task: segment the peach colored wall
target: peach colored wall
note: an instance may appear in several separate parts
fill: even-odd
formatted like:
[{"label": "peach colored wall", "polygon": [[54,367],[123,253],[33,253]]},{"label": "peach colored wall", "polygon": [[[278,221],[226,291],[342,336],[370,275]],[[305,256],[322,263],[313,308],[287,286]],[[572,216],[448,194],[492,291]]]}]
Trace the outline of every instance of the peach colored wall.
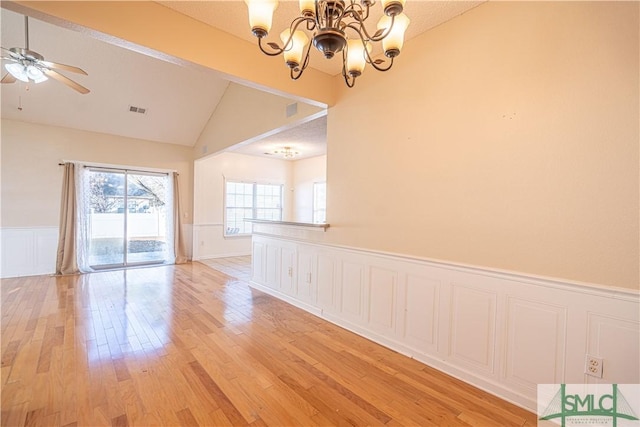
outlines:
[{"label": "peach colored wall", "polygon": [[1,192],[2,204],[1,218],[3,227],[23,227],[58,226],[62,177],[62,168],[57,164],[62,160],[70,160],[173,170],[179,171],[180,177],[180,194],[182,207],[187,216],[183,221],[189,225],[192,221],[193,170],[192,151],[191,147],[147,141],[50,126],[7,120],[2,120],[1,136],[2,168]]},{"label": "peach colored wall", "polygon": [[604,285],[638,289],[639,285],[639,2],[488,2],[406,43],[395,68],[386,74],[367,70],[354,89],[343,90],[337,104],[328,111],[328,222],[332,225],[324,238],[330,243],[391,252]]}]

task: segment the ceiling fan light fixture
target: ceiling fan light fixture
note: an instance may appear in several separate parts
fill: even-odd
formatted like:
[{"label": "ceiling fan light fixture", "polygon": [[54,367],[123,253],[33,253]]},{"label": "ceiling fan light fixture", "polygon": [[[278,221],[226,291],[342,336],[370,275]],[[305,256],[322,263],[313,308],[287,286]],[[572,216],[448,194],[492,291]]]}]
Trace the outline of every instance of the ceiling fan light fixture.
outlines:
[{"label": "ceiling fan light fixture", "polygon": [[49,79],[48,78],[40,69],[35,66],[31,65],[30,65],[26,67],[26,72],[27,76],[37,84],[45,81]]},{"label": "ceiling fan light fixture", "polygon": [[37,84],[48,80],[50,77],[64,84],[82,94],[86,94],[91,91],[56,70],[62,70],[80,74],[87,75],[85,71],[77,67],[49,61],[45,61],[43,56],[36,52],[29,49],[29,45],[28,16],[24,15],[25,41],[25,47],[15,47],[9,48],[1,47],[2,50],[7,52],[9,56],[3,56],[2,60],[11,61],[4,65],[9,74],[2,77],[0,83],[5,84],[13,83],[19,80],[26,83],[33,82]]},{"label": "ceiling fan light fixture", "polygon": [[16,63],[9,63],[5,65],[6,70],[14,77],[19,80],[28,83],[29,79],[26,69],[22,64]]}]

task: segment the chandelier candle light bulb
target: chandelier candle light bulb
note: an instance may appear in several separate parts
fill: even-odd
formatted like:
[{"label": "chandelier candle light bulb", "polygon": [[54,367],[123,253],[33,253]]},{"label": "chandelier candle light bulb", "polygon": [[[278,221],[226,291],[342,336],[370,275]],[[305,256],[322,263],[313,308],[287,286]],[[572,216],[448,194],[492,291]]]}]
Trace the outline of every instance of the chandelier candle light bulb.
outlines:
[{"label": "chandelier candle light bulb", "polygon": [[[297,80],[308,66],[311,43],[329,60],[342,51],[342,74],[348,87],[353,87],[356,78],[362,74],[367,62],[377,71],[387,71],[392,67],[394,58],[399,55],[403,45],[404,35],[410,21],[403,13],[405,0],[381,0],[382,18],[378,23],[376,33],[369,33],[366,22],[370,16],[370,9],[375,6],[375,0],[299,0],[300,15],[293,18],[289,27],[280,33],[281,46],[274,42],[262,42],[271,29],[273,14],[278,5],[278,0],[245,0],[248,7],[249,18],[252,34],[258,38],[258,46],[263,53],[270,56],[283,55],[293,80]],[[373,59],[370,55],[372,44],[381,42],[387,60]]]},{"label": "chandelier candle light bulb", "polygon": [[299,0],[300,11],[303,16],[315,15],[315,1],[313,0]]},{"label": "chandelier candle light bulb", "polygon": [[[388,36],[383,39],[382,42],[384,52],[387,57],[392,58],[398,56],[403,46],[404,34],[410,22],[410,20],[403,14],[394,17],[394,24]],[[382,30],[383,29],[389,28],[391,22],[391,18],[385,14],[378,23],[378,29]]]},{"label": "chandelier candle light bulb", "polygon": [[303,56],[305,47],[309,40],[305,33],[299,30],[294,32],[293,37],[291,35],[290,29],[285,29],[280,36],[281,40],[285,44],[283,53],[284,59],[288,67],[294,69],[300,66]]},{"label": "chandelier candle light bulb", "polygon": [[271,29],[273,14],[278,5],[278,0],[245,0],[249,11],[249,19],[253,34],[259,38],[265,37]]},{"label": "chandelier candle light bulb", "polygon": [[367,44],[367,53],[365,53],[365,47],[360,39],[350,39],[347,43],[347,58],[346,62],[347,66],[347,71],[353,78],[360,76],[365,68],[367,55],[371,51],[371,46]]}]

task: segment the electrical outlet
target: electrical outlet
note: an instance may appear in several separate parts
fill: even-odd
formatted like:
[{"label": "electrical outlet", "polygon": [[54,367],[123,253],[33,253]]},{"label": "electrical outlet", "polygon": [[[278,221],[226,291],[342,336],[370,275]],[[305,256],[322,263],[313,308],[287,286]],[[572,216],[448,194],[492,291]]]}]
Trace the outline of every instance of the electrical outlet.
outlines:
[{"label": "electrical outlet", "polygon": [[603,359],[592,356],[587,353],[585,363],[585,374],[598,378],[603,378]]}]

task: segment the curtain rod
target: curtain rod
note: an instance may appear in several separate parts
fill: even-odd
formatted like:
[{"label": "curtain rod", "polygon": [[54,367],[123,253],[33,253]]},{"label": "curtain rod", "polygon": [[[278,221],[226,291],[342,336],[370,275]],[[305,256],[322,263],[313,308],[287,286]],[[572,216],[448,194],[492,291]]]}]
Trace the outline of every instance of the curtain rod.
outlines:
[{"label": "curtain rod", "polygon": [[[171,173],[175,173],[179,176],[180,174],[176,171],[162,172],[150,170],[140,170],[124,168],[113,167],[99,166],[95,166],[85,165],[82,167],[87,168],[97,169],[114,170],[119,170],[131,172],[153,173],[160,174],[164,174],[168,175]],[[58,163],[58,166],[63,166],[67,163]],[[70,163],[75,163],[73,162],[67,162]]]}]

